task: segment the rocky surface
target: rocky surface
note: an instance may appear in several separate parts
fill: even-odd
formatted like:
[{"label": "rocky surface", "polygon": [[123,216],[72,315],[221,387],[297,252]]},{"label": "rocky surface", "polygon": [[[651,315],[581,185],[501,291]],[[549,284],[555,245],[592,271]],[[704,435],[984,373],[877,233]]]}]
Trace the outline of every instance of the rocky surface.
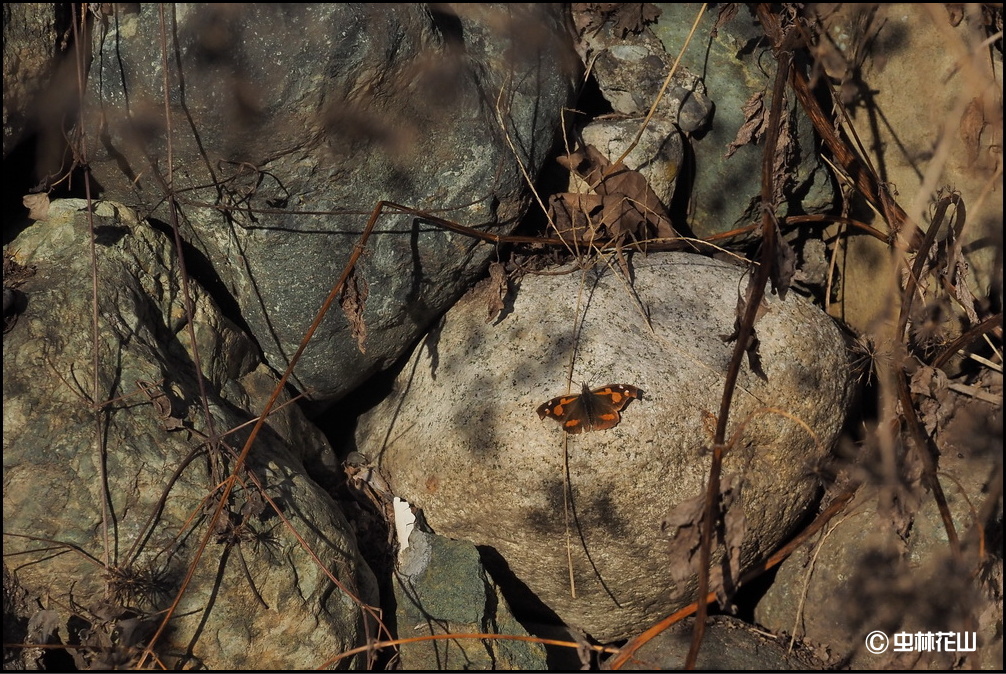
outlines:
[{"label": "rocky surface", "polygon": [[[241,426],[260,410],[277,382],[259,363],[253,343],[221,315],[208,295],[193,281],[187,285],[195,312],[192,322],[206,389],[206,409],[201,403],[177,254],[169,240],[123,207],[104,202],[95,207],[98,343],[93,343],[91,262],[86,201],[67,200],[51,204],[47,220],[25,230],[14,243],[19,259],[36,270],[19,288],[26,299],[24,311],[4,338],[3,478],[5,549],[18,582],[46,610],[29,625],[29,643],[82,643],[85,647],[71,651],[78,666],[102,668],[133,663],[178,592],[190,564],[195,571],[167,632],[153,649],[167,666],[200,665],[210,668],[298,669],[316,666],[338,652],[360,645],[367,635],[361,604],[377,603],[375,578],[360,556],[348,525],[332,499],[306,475],[305,463],[333,464],[327,442],[294,405],[285,407],[265,425],[199,564],[194,557],[218,498],[216,487],[234,467],[233,449],[241,449],[248,427],[215,441],[208,439]],[[95,353],[98,360],[97,397],[102,413],[93,408]],[[317,560],[302,548],[289,529],[296,529]],[[346,590],[337,589],[318,563],[337,577]],[[260,494],[267,493],[287,523]]]},{"label": "rocky surface", "polygon": [[[775,61],[756,45],[764,34],[747,9],[706,11],[699,23],[695,38],[685,50],[685,41],[701,7],[694,3],[657,3],[651,21],[642,21],[627,31],[623,22],[612,19],[598,27],[592,25],[581,34],[577,49],[597,81],[600,92],[616,113],[633,119],[639,126],[657,98],[672,65],[684,48],[677,71],[655,112],[656,121],[676,124],[686,141],[685,162],[668,164],[664,170],[686,178],[677,196],[678,205],[688,202],[687,226],[696,236],[703,237],[756,223],[760,218],[760,164],[763,153],[759,120],[769,103],[759,95],[771,92]],[[779,215],[823,212],[833,206],[835,195],[829,172],[817,154],[813,126],[796,101],[790,99],[784,132],[787,156],[781,160],[790,170],[780,190]],[[657,190],[667,206],[675,197]]]},{"label": "rocky surface", "polygon": [[[394,580],[398,632],[403,637],[410,636],[456,634],[460,635],[493,634],[528,637],[527,631],[513,616],[497,584],[487,575],[477,550],[470,542],[453,540],[415,528],[408,539],[410,545],[400,552],[398,568]],[[459,639],[449,639],[403,644],[399,654],[402,669],[414,671],[457,670],[546,670],[545,649],[538,643],[505,639],[483,639],[467,636]]]},{"label": "rocky surface", "polygon": [[[104,190],[167,223],[166,193],[176,196],[188,265],[214,296],[193,283],[196,335],[214,429],[233,428],[259,409],[357,240],[375,202],[388,198],[506,233],[524,211],[526,179],[541,165],[575,79],[557,6],[164,6],[110,4],[90,4],[95,56],[82,123],[88,146],[72,149],[77,99],[71,35],[62,6],[4,5],[4,151],[37,157],[29,170],[10,172],[36,193],[82,184],[56,167],[61,157],[86,158]],[[686,599],[692,582],[668,580],[671,552],[683,548],[658,530],[673,507],[698,494],[708,467],[709,417],[719,406],[723,370],[742,272],[706,284],[692,261],[688,273],[656,283],[647,270],[628,281],[525,278],[518,299],[488,328],[483,300],[464,301],[414,356],[390,400],[361,425],[360,444],[432,518],[439,532],[480,542],[488,577],[470,543],[433,536],[404,556],[393,577],[378,563],[387,616],[397,603],[398,637],[441,630],[526,634],[511,619],[496,580],[507,563],[572,626],[536,626],[565,640],[630,636]],[[76,202],[54,206],[53,222],[36,224],[5,251],[4,438],[5,554],[5,641],[41,644],[80,639],[84,649],[5,651],[5,668],[130,665],[174,592],[208,517],[207,497],[232,462],[207,444],[174,250],[125,207],[99,204],[99,398],[114,399],[99,431],[88,399],[93,396],[89,247]],[[940,184],[961,190],[968,211],[954,272],[968,281],[983,317],[1001,303],[1001,68],[994,7],[899,5],[817,5],[822,36],[810,54],[834,88],[882,181],[919,218]],[[954,567],[931,496],[916,489],[918,467],[906,460],[895,508],[878,508],[872,485],[816,540],[786,562],[754,616],[775,633],[793,631],[845,665],[876,667],[857,630],[869,621],[939,627],[969,615],[980,624],[981,666],[1001,670],[1001,512],[985,520],[979,569]],[[359,608],[321,577],[248,483],[233,495],[229,523],[215,533],[170,632],[155,650],[171,665],[311,667],[364,640]],[[758,92],[771,90],[774,62],[763,32],[744,8],[706,14],[660,109],[627,163],[641,171],[675,219],[702,235],[747,224],[759,215]],[[805,420],[827,447],[847,398],[847,364],[816,313],[791,296],[758,322],[767,386],[745,366],[731,424],[755,416],[733,447],[727,475],[742,476],[743,564],[774,548],[814,502],[810,480],[821,454],[794,423]],[[478,276],[491,249],[404,214],[380,217],[354,282],[327,318],[294,381],[324,406],[391,363]],[[614,112],[581,131],[612,160],[637,133],[699,5],[596,5],[574,22],[581,57]],[[382,515],[347,522],[311,477],[338,483],[329,445],[292,406],[272,417],[248,463],[294,526],[356,595],[376,604],[375,583],[354,549],[385,555]],[[835,313],[870,336],[896,293],[887,245],[815,226],[800,230],[798,283],[812,281]],[[977,441],[1001,445],[1001,376],[954,382],[956,394],[978,395],[971,420],[946,444],[944,400],[931,385],[912,390],[957,491],[944,482],[960,532],[984,497],[991,467],[969,455]],[[569,438],[533,410],[565,388],[574,344],[572,385],[628,382],[644,389],[616,429]],[[783,215],[831,206],[833,193],[803,112],[789,107]],[[540,651],[505,641],[446,640],[403,647],[400,660],[421,667],[541,667]],[[712,623],[699,666],[755,668],[816,665],[787,659],[753,633],[722,635]],[[687,637],[682,632],[642,656],[653,666],[679,666]],[[166,55],[173,144],[166,152],[162,68]],[[553,668],[577,667],[573,649],[548,652]],[[39,268],[11,279],[7,254]],[[800,317],[777,330],[771,326],[796,303]],[[103,536],[101,505],[110,502],[110,538]],[[849,215],[874,222],[852,195]],[[942,668],[956,664],[939,653],[927,661]],[[886,350],[867,345],[866,355],[883,361]],[[45,208],[45,194],[31,194],[31,208]],[[953,310],[970,302],[960,284]],[[898,423],[885,407],[881,427]]]},{"label": "rocky surface", "polygon": [[[59,89],[53,86],[54,75],[60,62],[60,32],[68,27],[64,7],[57,3],[8,3],[3,5],[3,154],[5,158],[21,140],[31,132],[55,132],[58,128],[59,116],[67,111],[66,102],[72,102],[72,96],[63,96],[59,104],[53,94]],[[64,86],[69,83],[63,78]]]},{"label": "rocky surface", "polygon": [[[830,668],[828,658],[822,658],[799,643],[793,644],[783,636],[771,634],[736,618],[721,615],[710,618],[707,622],[704,639],[695,664],[695,670],[714,671],[742,671],[826,670]],[[683,670],[691,642],[694,619],[689,619],[681,622],[656,637],[637,651],[634,658],[623,668],[632,671],[664,671]]]},{"label": "rocky surface", "polygon": [[[103,22],[90,72],[85,113],[91,166],[106,195],[168,222],[164,190],[169,181],[180,202],[178,213],[185,239],[202,254],[220,280],[214,291],[237,305],[271,367],[283,371],[360,239],[370,214],[381,200],[437,211],[438,215],[500,234],[513,230],[529,202],[528,186],[552,148],[560,123],[560,109],[570,104],[578,65],[565,29],[566,12],[561,5],[501,4],[444,6],[334,3],[297,5],[198,5],[141,6],[134,14],[118,11]],[[336,400],[396,359],[482,272],[494,247],[394,210],[381,216],[341,304],[354,309],[330,311],[297,368],[293,383],[317,401]],[[162,93],[166,76],[171,113],[170,156]]]},{"label": "rocky surface", "polygon": [[[779,568],[774,583],[755,608],[756,622],[773,632],[792,634],[811,643],[826,645],[837,662],[855,669],[897,669],[920,666],[949,669],[958,665],[958,654],[941,649],[874,652],[867,650],[867,635],[877,629],[892,637],[897,632],[913,634],[946,631],[955,635],[967,633],[970,645],[979,647],[981,669],[1002,669],[1002,635],[995,625],[1002,623],[1002,559],[992,556],[983,563],[975,586],[971,585],[968,571],[952,559],[946,532],[934,500],[920,490],[914,498],[893,508],[883,506],[890,496],[875,485],[861,488],[850,508],[820,535],[800,547]],[[950,511],[959,536],[966,541],[976,511],[966,495],[985,492],[995,471],[995,457],[969,440],[955,453],[942,457],[940,467]],[[973,423],[973,419],[958,422],[958,426]]]},{"label": "rocky surface", "polygon": [[[694,588],[686,576],[678,586],[668,576],[668,539],[659,526],[674,507],[700,494],[708,467],[708,419],[719,407],[725,368],[733,347],[717,336],[732,332],[738,295],[747,280],[743,268],[694,255],[668,254],[633,259],[631,283],[614,271],[524,277],[508,312],[493,324],[485,324],[485,305],[473,295],[460,302],[416,351],[399,376],[391,396],[360,421],[357,436],[358,449],[379,464],[394,491],[422,509],[435,532],[495,548],[518,578],[565,621],[602,641],[626,637],[690,598]],[[784,302],[773,299],[757,327],[766,382],[744,367],[731,414],[731,433],[738,433],[724,471],[741,474],[746,527],[742,554],[745,564],[772,550],[807,512],[817,492],[808,469],[828,451],[841,426],[851,397],[845,343],[833,321],[792,293]],[[631,402],[617,428],[566,439],[557,424],[534,413],[541,402],[564,391],[571,358],[574,382],[635,384],[645,392],[642,400]],[[577,596],[570,597],[569,553]],[[817,444],[796,421],[805,422],[819,440]],[[563,497],[567,479],[571,490],[568,504]]]},{"label": "rocky surface", "polygon": [[[839,4],[816,8],[826,36],[820,61],[831,78],[838,82],[837,90],[850,115],[869,161],[880,169],[911,218],[925,228],[930,220],[933,191],[960,193],[967,212],[960,222],[958,250],[966,264],[959,266],[970,292],[981,298],[987,290],[1001,297],[1002,199],[991,195],[1002,194],[1001,149],[1003,70],[1001,49],[988,49],[986,20],[980,6],[930,6],[922,4],[885,3],[874,6]],[[868,333],[877,316],[886,310],[885,297],[874,289],[887,282],[886,245],[870,237],[851,237],[840,260],[845,277],[842,319],[856,329]],[[856,217],[884,228],[874,212],[861,207],[853,209]],[[871,49],[857,57],[856,53],[867,39]],[[851,72],[847,64],[858,57],[860,64]],[[960,307],[949,305],[944,311],[960,312]],[[872,122],[882,117],[883,125]]]}]

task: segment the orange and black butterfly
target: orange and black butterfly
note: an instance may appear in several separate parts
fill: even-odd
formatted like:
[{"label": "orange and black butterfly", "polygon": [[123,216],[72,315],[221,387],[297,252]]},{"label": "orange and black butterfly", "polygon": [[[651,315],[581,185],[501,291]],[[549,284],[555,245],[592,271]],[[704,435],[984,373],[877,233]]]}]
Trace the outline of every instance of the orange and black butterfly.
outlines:
[{"label": "orange and black butterfly", "polygon": [[549,417],[558,421],[566,432],[575,434],[589,431],[609,429],[617,425],[621,418],[620,413],[632,399],[641,399],[643,391],[632,385],[618,384],[605,386],[591,390],[583,383],[581,393],[556,397],[544,403],[537,408],[537,413],[541,419]]}]

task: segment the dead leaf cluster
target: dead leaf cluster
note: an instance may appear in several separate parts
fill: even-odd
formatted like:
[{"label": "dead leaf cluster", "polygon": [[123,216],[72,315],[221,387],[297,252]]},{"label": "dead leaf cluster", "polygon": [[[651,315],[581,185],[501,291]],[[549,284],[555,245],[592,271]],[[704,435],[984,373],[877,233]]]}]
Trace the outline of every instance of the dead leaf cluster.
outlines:
[{"label": "dead leaf cluster", "polygon": [[682,595],[690,594],[689,581],[697,575],[701,566],[700,548],[703,528],[712,526],[714,545],[719,558],[713,557],[715,566],[711,572],[710,587],[716,594],[721,607],[727,608],[741,574],[740,559],[741,546],[746,532],[746,521],[743,508],[742,489],[742,478],[732,474],[724,477],[720,484],[720,519],[712,524],[706,521],[705,505],[706,495],[702,493],[675,506],[665,517],[660,526],[669,539],[668,552],[668,572]]},{"label": "dead leaf cluster", "polygon": [[549,215],[558,236],[570,246],[579,249],[601,240],[618,243],[637,242],[653,239],[671,239],[677,236],[667,211],[642,174],[626,167],[622,162],[612,164],[594,147],[589,145],[583,149],[558,158],[559,163],[578,179],[584,187],[583,191],[555,193],[549,199]]},{"label": "dead leaf cluster", "polygon": [[661,10],[651,3],[572,3],[571,9],[575,25],[580,36],[598,31],[608,22],[613,23],[613,33],[621,37],[640,32],[644,26],[657,20],[661,14]]}]

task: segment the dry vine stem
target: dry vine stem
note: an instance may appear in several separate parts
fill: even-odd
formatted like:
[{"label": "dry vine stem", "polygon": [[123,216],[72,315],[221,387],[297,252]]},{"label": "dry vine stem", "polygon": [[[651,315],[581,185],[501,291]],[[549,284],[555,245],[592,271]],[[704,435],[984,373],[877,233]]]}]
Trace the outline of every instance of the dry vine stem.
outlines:
[{"label": "dry vine stem", "polygon": [[[776,76],[764,145],[762,168],[762,200],[763,204],[761,262],[751,279],[744,314],[740,321],[733,353],[728,366],[712,449],[712,454],[706,491],[704,522],[701,532],[700,558],[698,574],[698,596],[712,600],[715,595],[709,592],[709,565],[711,559],[713,528],[721,513],[719,501],[720,486],[719,482],[724,454],[730,449],[726,443],[726,432],[733,393],[749,336],[752,332],[766,284],[772,277],[774,284],[778,276],[776,242],[778,223],[771,211],[774,188],[773,166],[778,143],[779,123],[786,85],[792,75],[795,80],[800,76],[798,70],[791,68],[790,52],[781,48],[785,40],[777,18],[766,5],[758,5],[758,12],[773,42],[777,64]],[[704,634],[708,601],[699,601],[695,607],[697,615],[694,625],[693,636],[685,664],[686,669],[694,669]],[[895,202],[883,199],[886,191],[878,190],[886,213],[901,211]],[[856,160],[849,156],[843,144],[834,142],[848,165]],[[626,658],[641,644],[631,641]],[[876,181],[866,181],[865,188],[876,186]],[[665,621],[659,624],[665,626],[671,624]],[[864,172],[856,172],[858,179]]]},{"label": "dry vine stem", "polygon": [[[729,449],[725,444],[730,409],[737,380],[766,286],[770,278],[778,278],[776,242],[778,225],[773,213],[774,175],[773,170],[777,148],[783,99],[790,69],[789,54],[777,52],[777,68],[762,164],[762,243],[760,264],[750,279],[744,314],[740,320],[733,351],[728,365],[713,444],[705,502],[704,525],[701,531],[700,559],[698,571],[698,595],[701,599],[709,594],[709,565],[711,560],[713,528],[721,513],[719,501],[722,463],[725,452]],[[692,639],[685,663],[685,669],[694,669],[704,634],[708,603],[699,601]]]}]

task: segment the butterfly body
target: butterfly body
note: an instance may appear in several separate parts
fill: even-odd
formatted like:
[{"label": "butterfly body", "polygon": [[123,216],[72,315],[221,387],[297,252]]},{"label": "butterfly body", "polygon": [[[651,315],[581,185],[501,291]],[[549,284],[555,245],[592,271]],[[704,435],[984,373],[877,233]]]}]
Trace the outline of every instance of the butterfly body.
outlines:
[{"label": "butterfly body", "polygon": [[591,390],[587,385],[583,383],[581,393],[556,397],[544,403],[536,409],[541,420],[547,417],[557,420],[567,433],[576,434],[589,431],[609,429],[617,425],[621,418],[620,413],[632,399],[640,399],[644,392],[632,385],[619,384],[609,385]]}]

